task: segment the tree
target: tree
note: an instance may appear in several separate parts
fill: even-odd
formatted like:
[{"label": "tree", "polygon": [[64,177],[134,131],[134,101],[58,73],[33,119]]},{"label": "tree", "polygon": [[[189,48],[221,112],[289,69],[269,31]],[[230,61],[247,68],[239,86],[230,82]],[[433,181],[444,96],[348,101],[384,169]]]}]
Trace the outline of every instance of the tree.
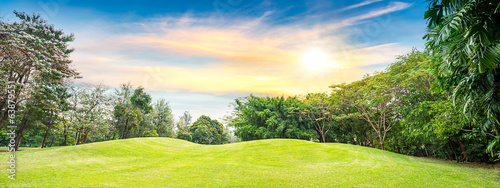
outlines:
[{"label": "tree", "polygon": [[327,134],[331,129],[335,123],[334,118],[334,113],[336,113],[336,110],[332,104],[328,99],[328,95],[324,93],[309,93],[303,101],[303,106],[296,108],[291,108],[294,110],[304,119],[307,119],[314,127],[319,136],[321,142],[327,142]]},{"label": "tree", "polygon": [[137,130],[139,127],[140,122],[143,120],[141,111],[137,108],[132,107],[128,107],[124,105],[120,104],[119,104],[114,107],[114,116],[117,122],[118,127],[117,127],[119,131],[121,139],[125,139],[129,137],[130,135],[130,131],[133,130]]},{"label": "tree", "polygon": [[182,116],[179,116],[179,123],[177,124],[177,128],[181,130],[184,130],[191,125],[192,118],[191,114],[187,111],[185,111]]},{"label": "tree", "polygon": [[125,98],[117,102],[119,103],[115,105],[113,113],[114,117],[114,123],[121,139],[125,139],[130,137],[132,135],[140,136],[141,133],[139,131],[141,124],[145,117],[145,115],[150,113],[154,109],[151,105],[151,96],[144,92],[144,88],[140,87],[134,90],[134,94],[128,99],[126,97],[128,96],[130,90],[129,85],[123,84],[121,91],[116,90],[117,95]]},{"label": "tree", "polygon": [[180,139],[190,141],[192,141],[192,136],[191,132],[187,131],[179,131],[177,134],[177,138]]},{"label": "tree", "polygon": [[106,89],[102,85],[98,85],[94,86],[76,86],[81,87],[79,91],[73,88],[74,96],[71,101],[74,109],[71,120],[72,125],[77,131],[78,136],[75,138],[80,141],[81,144],[85,144],[87,140],[90,133],[95,130],[102,130],[104,126],[108,126],[107,118],[109,102],[109,97],[105,95]]},{"label": "tree", "polygon": [[372,128],[378,136],[382,151],[386,149],[384,144],[387,134],[397,122],[399,118],[397,113],[394,112],[397,105],[396,91],[390,81],[390,77],[384,73],[378,73],[373,76],[367,77],[360,81],[354,82],[348,85],[344,84],[331,86],[335,92],[340,92],[339,96],[344,96],[343,102],[357,109],[356,115],[367,122]]},{"label": "tree", "polygon": [[[71,60],[69,60],[69,55],[73,50],[68,47],[67,43],[73,41],[73,34],[66,35],[60,30],[55,29],[54,26],[49,24],[38,15],[29,15],[15,11],[14,13],[22,22],[7,23],[0,20],[0,87],[2,87],[0,98],[0,107],[4,107],[7,103],[8,98],[7,89],[7,82],[11,82],[15,84],[15,96],[13,100],[15,103],[25,100],[20,98],[20,94],[37,83],[47,82],[54,83],[56,82],[61,83],[66,78],[76,78],[78,74],[75,69],[70,68]],[[2,127],[7,118],[8,113],[7,110],[2,110],[0,114],[0,127]]]},{"label": "tree", "polygon": [[168,102],[163,99],[157,101],[154,105],[154,107],[152,117],[153,124],[159,136],[164,137],[168,137],[173,135],[173,117],[172,112],[168,103]]},{"label": "tree", "polygon": [[428,50],[443,57],[438,74],[438,78],[442,89],[451,93],[454,103],[460,107],[467,118],[471,119],[476,128],[492,138],[488,149],[492,152],[499,151],[495,154],[500,157],[500,123],[498,118],[500,113],[500,74],[498,70],[500,63],[500,0],[429,0],[429,8],[425,13],[425,17],[428,21],[428,33],[426,37]]},{"label": "tree", "polygon": [[235,134],[244,141],[260,139],[281,138],[287,138],[309,140],[318,138],[317,132],[313,129],[311,124],[296,114],[293,110],[300,107],[302,105],[300,100],[295,97],[258,97],[251,95],[241,99],[235,99],[234,108],[236,117],[232,119],[228,126],[236,127]]},{"label": "tree", "polygon": [[148,131],[145,131],[144,133],[144,137],[157,137],[160,135],[155,131],[157,130],[152,130]]},{"label": "tree", "polygon": [[213,145],[220,144],[229,143],[228,134],[224,132],[224,126],[216,120],[211,120],[209,116],[202,115],[194,122],[192,126],[189,127],[189,130],[192,135],[192,141],[196,143]]},{"label": "tree", "polygon": [[[432,157],[439,157],[445,159],[452,159],[450,154],[462,151],[456,149],[455,144],[462,144],[460,134],[454,134],[451,137],[452,132],[460,132],[451,127],[458,127],[462,122],[459,117],[454,114],[452,110],[448,111],[444,110],[442,104],[449,104],[446,94],[436,90],[436,77],[433,71],[433,65],[440,63],[440,58],[434,56],[426,52],[420,52],[414,49],[412,52],[398,57],[398,61],[386,68],[385,72],[391,79],[391,83],[396,91],[397,104],[396,109],[399,119],[399,125],[394,127],[387,144],[389,150],[410,155]],[[451,135],[441,136],[436,130],[446,127],[451,130],[446,132]],[[452,121],[447,121],[439,117],[451,117]]]},{"label": "tree", "polygon": [[149,114],[153,109],[153,107],[151,105],[151,100],[152,100],[150,95],[144,92],[144,88],[142,87],[138,87],[138,88],[134,90],[134,94],[131,96],[130,100],[133,106],[139,108],[143,115],[144,114]]},{"label": "tree", "polygon": [[179,120],[177,123],[177,138],[185,140],[191,141],[192,137],[191,133],[189,131],[189,127],[191,124],[192,115],[187,111],[185,111],[182,116],[179,116]]},{"label": "tree", "polygon": [[41,99],[42,103],[45,103],[46,109],[46,116],[49,117],[45,124],[46,128],[44,136],[42,143],[41,148],[44,148],[47,137],[53,125],[58,123],[60,120],[59,114],[65,111],[69,110],[70,105],[67,100],[71,95],[67,92],[67,88],[64,87],[64,85],[57,84],[44,83],[42,89],[37,91],[42,92],[43,99]]}]

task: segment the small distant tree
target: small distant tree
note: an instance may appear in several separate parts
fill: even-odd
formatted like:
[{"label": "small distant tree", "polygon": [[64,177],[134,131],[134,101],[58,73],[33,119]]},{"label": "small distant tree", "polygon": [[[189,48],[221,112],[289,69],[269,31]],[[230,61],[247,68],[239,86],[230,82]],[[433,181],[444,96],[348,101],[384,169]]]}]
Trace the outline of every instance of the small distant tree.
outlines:
[{"label": "small distant tree", "polygon": [[120,96],[124,96],[125,99],[117,102],[119,102],[114,108],[113,114],[114,116],[114,123],[119,134],[122,139],[128,138],[132,135],[133,136],[133,132],[137,133],[141,124],[144,119],[145,115],[150,113],[153,109],[151,105],[151,96],[144,92],[144,88],[140,87],[135,90],[133,94],[128,101],[126,98],[130,93],[126,93],[129,89],[128,85],[122,85],[122,91],[116,91]]},{"label": "small distant tree", "polygon": [[154,108],[152,114],[152,122],[154,126],[157,133],[162,137],[169,137],[173,135],[173,117],[172,112],[169,105],[167,101],[163,99],[160,100],[159,100],[154,104]]},{"label": "small distant tree", "polygon": [[192,141],[192,136],[191,132],[187,131],[179,131],[177,134],[177,138],[180,139],[190,141]]},{"label": "small distant tree", "polygon": [[213,145],[218,144],[230,143],[229,142],[229,136],[228,134],[224,132],[224,126],[216,120],[211,120],[209,116],[202,115],[198,120],[194,122],[192,126],[189,127],[189,130],[192,135],[192,141],[196,143]]},{"label": "small distant tree", "polygon": [[183,115],[179,117],[179,121],[177,123],[177,138],[185,140],[191,141],[192,137],[192,136],[189,130],[189,125],[190,127],[192,117],[190,113],[187,111],[185,111]]},{"label": "small distant tree", "polygon": [[91,132],[107,125],[106,116],[108,112],[107,107],[109,100],[105,93],[107,89],[100,85],[95,85],[97,86],[92,86],[93,88],[82,86],[81,87],[80,91],[74,91],[74,97],[71,101],[75,102],[72,104],[74,109],[72,116],[73,121],[72,122],[73,128],[76,129],[79,136],[76,139],[80,141],[81,144],[85,144]]},{"label": "small distant tree", "polygon": [[143,135],[145,137],[157,137],[160,135],[155,131],[157,130],[151,130],[149,131],[145,131]]},{"label": "small distant tree", "polygon": [[185,111],[182,116],[179,117],[179,121],[177,125],[177,128],[181,130],[187,130],[187,129],[191,124],[192,118],[191,114],[187,111]]}]

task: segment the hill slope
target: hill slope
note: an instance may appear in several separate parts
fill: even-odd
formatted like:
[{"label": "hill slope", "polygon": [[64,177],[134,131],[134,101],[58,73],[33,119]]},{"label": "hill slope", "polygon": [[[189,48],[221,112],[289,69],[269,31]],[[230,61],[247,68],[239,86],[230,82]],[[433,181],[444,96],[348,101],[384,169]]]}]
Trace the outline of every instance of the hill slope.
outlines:
[{"label": "hill slope", "polygon": [[[164,187],[183,186],[198,187],[202,186],[219,187],[341,187],[351,186],[418,187],[500,187],[499,169],[478,168],[451,162],[406,156],[371,148],[342,144],[321,144],[298,140],[263,140],[215,146],[200,145],[176,139],[162,138],[135,138],[73,146],[23,151],[18,153],[16,181],[8,180],[6,171],[2,170],[1,185],[17,187],[106,187],[110,186],[129,187]],[[0,168],[7,169],[7,156],[2,154]]]}]

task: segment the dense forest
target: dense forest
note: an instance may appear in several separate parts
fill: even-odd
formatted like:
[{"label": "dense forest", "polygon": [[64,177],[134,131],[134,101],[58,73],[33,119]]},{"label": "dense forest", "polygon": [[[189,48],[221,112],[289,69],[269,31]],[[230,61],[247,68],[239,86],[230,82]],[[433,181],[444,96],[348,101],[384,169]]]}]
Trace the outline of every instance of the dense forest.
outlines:
[{"label": "dense forest", "polygon": [[[5,146],[9,144],[10,138],[6,135],[14,129],[16,147],[40,147],[63,146],[137,137],[174,137],[202,144],[222,144],[237,141],[277,138],[303,139],[319,142],[339,142],[377,148],[407,155],[422,156],[449,160],[492,163],[500,158],[499,116],[500,112],[500,75],[497,71],[500,64],[500,1],[481,0],[477,1],[431,0],[425,17],[428,21],[428,34],[423,38],[428,41],[424,51],[414,50],[398,57],[396,61],[384,70],[367,75],[363,79],[350,83],[331,85],[329,93],[311,93],[304,96],[280,96],[258,97],[253,95],[236,99],[233,104],[234,111],[223,120],[226,125],[207,116],[201,116],[195,122],[187,111],[175,121],[167,100],[152,101],[151,96],[143,88],[124,83],[119,89],[111,89],[99,84],[83,84],[77,81],[80,77],[77,70],[72,68],[69,56],[74,50],[67,46],[75,37],[65,34],[36,15],[14,12],[21,22],[0,22],[0,78],[1,96],[0,145]],[[227,127],[235,127],[234,136],[229,133]]]}]

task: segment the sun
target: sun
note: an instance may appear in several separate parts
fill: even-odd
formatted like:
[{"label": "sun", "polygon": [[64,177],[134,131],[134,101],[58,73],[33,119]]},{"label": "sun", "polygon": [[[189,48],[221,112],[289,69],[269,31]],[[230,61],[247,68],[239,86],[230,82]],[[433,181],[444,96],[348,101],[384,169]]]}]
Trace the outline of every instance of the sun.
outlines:
[{"label": "sun", "polygon": [[328,56],[324,51],[317,49],[311,49],[304,54],[303,59],[302,59],[304,64],[309,70],[316,71],[320,70],[329,66],[330,62]]}]

